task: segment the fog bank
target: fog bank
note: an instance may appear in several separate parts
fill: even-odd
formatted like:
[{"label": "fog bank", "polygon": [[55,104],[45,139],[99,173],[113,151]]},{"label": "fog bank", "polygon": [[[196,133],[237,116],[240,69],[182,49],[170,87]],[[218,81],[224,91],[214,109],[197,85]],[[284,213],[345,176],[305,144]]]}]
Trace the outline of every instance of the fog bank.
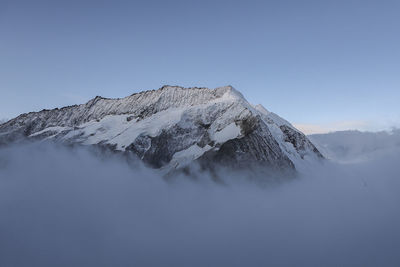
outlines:
[{"label": "fog bank", "polygon": [[384,156],[388,153],[390,154],[394,150],[400,150],[400,129],[393,128],[391,131],[372,132],[348,131],[341,131],[324,134],[315,134],[307,136],[327,158],[342,162],[356,162],[372,160],[374,158]]},{"label": "fog bank", "polygon": [[[207,175],[195,181],[181,179],[169,184],[159,177],[155,171],[146,169],[137,164],[129,165],[118,157],[100,158],[83,149],[69,149],[53,145],[31,144],[0,149],[0,266],[281,266],[400,266],[400,215],[398,211],[400,200],[400,150],[394,150],[390,153],[362,163],[342,165],[330,162],[324,164],[290,182],[264,188],[243,180],[227,179],[227,185],[214,184]],[[226,177],[233,175],[227,172]]]}]

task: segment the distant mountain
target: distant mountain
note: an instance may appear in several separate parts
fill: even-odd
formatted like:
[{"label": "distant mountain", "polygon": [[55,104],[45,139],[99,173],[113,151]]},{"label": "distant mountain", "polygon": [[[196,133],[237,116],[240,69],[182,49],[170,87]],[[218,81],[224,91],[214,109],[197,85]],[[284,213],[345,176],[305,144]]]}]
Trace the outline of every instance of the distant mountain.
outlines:
[{"label": "distant mountain", "polygon": [[324,158],[321,154],[305,135],[296,129],[288,122],[260,105],[254,106],[247,102],[240,92],[229,86],[214,89],[202,88],[185,88],[177,86],[165,86],[159,89],[137,93],[121,99],[109,99],[98,96],[84,104],[23,114],[5,123],[0,126],[0,144],[7,144],[27,139],[34,140],[52,140],[70,144],[97,145],[126,153],[134,153],[146,164],[155,168],[182,168],[195,161],[202,166],[222,165],[234,168],[251,168],[255,166],[263,166],[273,170],[295,169],[295,165],[307,159]]},{"label": "distant mountain", "polygon": [[327,158],[343,162],[350,162],[367,160],[390,152],[394,150],[400,150],[400,129],[394,129],[389,132],[384,131],[378,132],[343,131],[334,132],[325,134],[315,134],[307,136]]}]

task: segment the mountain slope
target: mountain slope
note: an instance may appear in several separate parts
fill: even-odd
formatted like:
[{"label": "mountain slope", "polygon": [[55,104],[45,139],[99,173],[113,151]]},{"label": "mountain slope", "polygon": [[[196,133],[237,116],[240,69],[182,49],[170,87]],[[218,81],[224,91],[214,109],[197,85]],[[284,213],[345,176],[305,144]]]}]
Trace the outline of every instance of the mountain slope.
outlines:
[{"label": "mountain slope", "polygon": [[165,86],[157,90],[146,91],[119,99],[110,99],[97,97],[84,104],[49,110],[27,113],[0,125],[0,145],[26,139],[52,139],[61,142],[88,145],[99,145],[108,147],[113,150],[134,153],[147,164],[156,168],[181,168],[196,160],[210,164],[219,164],[237,167],[246,167],[258,165],[278,170],[294,169],[295,165],[307,158],[323,158],[319,152],[306,136],[293,127],[290,123],[259,105],[253,106],[246,101],[240,92],[229,86],[214,89],[200,88],[186,88],[175,86]]}]

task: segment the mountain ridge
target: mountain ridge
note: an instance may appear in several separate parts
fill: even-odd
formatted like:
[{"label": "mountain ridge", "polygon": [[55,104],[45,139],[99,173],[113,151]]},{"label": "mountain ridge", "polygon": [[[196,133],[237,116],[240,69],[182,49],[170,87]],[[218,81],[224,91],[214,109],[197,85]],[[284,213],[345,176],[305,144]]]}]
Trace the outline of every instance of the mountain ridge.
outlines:
[{"label": "mountain ridge", "polygon": [[181,168],[199,159],[207,159],[208,162],[234,166],[261,165],[273,169],[295,169],[295,165],[307,157],[324,158],[307,137],[288,122],[260,105],[252,106],[241,93],[231,86],[226,86],[210,89],[203,87],[188,88],[165,85],[159,89],[140,92],[123,98],[106,98],[98,96],[83,104],[22,114],[0,126],[0,143],[7,144],[23,139],[45,140],[50,139],[66,143],[107,146],[113,150],[132,152],[147,164],[156,168]]}]

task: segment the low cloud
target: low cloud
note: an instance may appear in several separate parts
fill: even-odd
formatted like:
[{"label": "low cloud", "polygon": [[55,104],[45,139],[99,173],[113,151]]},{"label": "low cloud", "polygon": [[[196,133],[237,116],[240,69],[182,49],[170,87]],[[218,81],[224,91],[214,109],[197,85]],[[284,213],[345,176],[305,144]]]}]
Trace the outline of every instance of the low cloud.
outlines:
[{"label": "low cloud", "polygon": [[400,149],[400,129],[392,129],[391,131],[371,132],[349,131],[343,131],[326,134],[321,134],[309,135],[310,140],[315,144],[320,152],[324,154],[325,157],[341,162],[347,163],[371,160],[375,158],[385,156]]},{"label": "low cloud", "polygon": [[371,130],[372,126],[370,122],[366,121],[335,121],[337,122],[323,123],[319,124],[301,123],[295,123],[294,126],[301,131],[306,134],[314,134],[327,133],[336,131],[351,130]]},{"label": "low cloud", "polygon": [[389,131],[393,128],[400,128],[400,117],[387,118],[382,120],[360,120],[338,121],[329,121],[322,123],[294,123],[293,125],[302,132],[306,134],[320,134],[333,132],[338,131],[354,130],[378,132],[379,131]]},{"label": "low cloud", "polygon": [[139,164],[129,164],[117,156],[100,157],[83,149],[71,149],[47,144],[32,144],[0,149],[0,265],[5,266],[358,266],[396,266],[400,264],[400,240],[398,202],[400,204],[399,151],[364,163],[342,165],[327,161],[292,181],[268,187],[260,187],[244,180],[228,179],[225,185],[217,184],[205,175],[196,180],[182,179],[169,183],[159,177],[156,171],[147,169]]}]

